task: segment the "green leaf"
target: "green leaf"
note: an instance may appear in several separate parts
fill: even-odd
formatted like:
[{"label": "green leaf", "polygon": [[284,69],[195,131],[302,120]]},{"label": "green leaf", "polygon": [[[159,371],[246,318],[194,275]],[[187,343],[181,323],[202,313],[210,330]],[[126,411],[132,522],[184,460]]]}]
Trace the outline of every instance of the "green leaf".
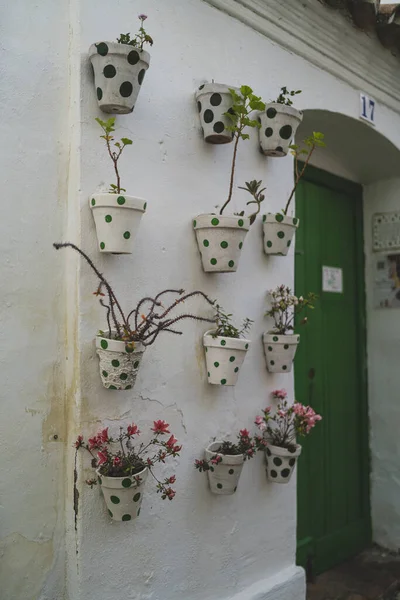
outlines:
[{"label": "green leaf", "polygon": [[131,139],[127,138],[121,138],[121,142],[122,141],[124,145],[131,145],[133,143]]},{"label": "green leaf", "polygon": [[240,88],[240,91],[243,96],[243,97],[247,98],[252,95],[253,91],[251,87],[244,85],[243,84]]}]

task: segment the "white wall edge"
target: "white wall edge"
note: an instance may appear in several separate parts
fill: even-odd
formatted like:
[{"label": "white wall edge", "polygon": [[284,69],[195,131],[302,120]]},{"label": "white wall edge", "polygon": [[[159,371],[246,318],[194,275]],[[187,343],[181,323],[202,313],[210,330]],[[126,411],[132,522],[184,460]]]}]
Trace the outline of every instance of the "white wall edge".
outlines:
[{"label": "white wall edge", "polygon": [[259,581],[237,594],[231,597],[231,600],[304,600],[306,592],[305,572],[301,567],[293,566],[279,572],[273,577]]},{"label": "white wall edge", "polygon": [[[400,80],[399,76],[400,66],[398,59],[381,46],[375,35],[369,35],[347,22],[341,13],[330,9],[316,0],[309,0],[305,3],[298,0],[286,0],[282,3],[275,0],[203,0],[207,3],[244,23],[286,49],[305,59],[314,65],[344,81],[352,87],[366,92],[400,114]],[[343,35],[346,28],[349,32],[343,45]]]}]

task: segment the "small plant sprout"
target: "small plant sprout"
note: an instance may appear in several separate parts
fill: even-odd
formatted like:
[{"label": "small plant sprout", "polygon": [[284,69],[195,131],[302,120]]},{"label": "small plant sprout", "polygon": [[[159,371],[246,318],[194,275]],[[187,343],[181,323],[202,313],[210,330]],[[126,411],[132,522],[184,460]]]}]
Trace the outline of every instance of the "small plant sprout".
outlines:
[{"label": "small plant sprout", "polygon": [[[304,147],[294,144],[290,145],[291,153],[294,157],[295,165],[295,183],[283,212],[284,215],[287,215],[289,207],[298,185],[306,170],[312,155],[317,147],[322,148],[326,146],[324,139],[324,134],[320,132],[313,132],[312,136],[308,137],[303,140]],[[301,168],[299,162],[301,157],[305,157],[304,163]]]},{"label": "small plant sprout", "polygon": [[[204,299],[208,305],[214,306],[215,302],[210,299],[207,295],[200,291],[194,291],[186,294],[183,289],[168,289],[164,290],[153,297],[143,297],[132,310],[126,316],[111,286],[92,261],[82,250],[72,243],[56,243],[52,245],[58,250],[62,248],[72,248],[82,256],[97,276],[99,283],[94,295],[100,296],[100,304],[106,309],[108,329],[108,338],[123,341],[133,350],[136,342],[141,342],[145,347],[154,343],[160,333],[164,331],[175,334],[182,335],[181,331],[176,330],[173,326],[180,321],[188,319],[206,322],[215,323],[215,319],[201,317],[188,312],[175,316],[171,316],[173,310],[180,306],[188,299],[196,296]],[[168,304],[164,305],[161,298],[167,294],[176,298]]]},{"label": "small plant sprout", "polygon": [[151,36],[145,31],[144,26],[144,22],[147,18],[147,15],[141,14],[137,16],[140,21],[140,25],[139,32],[131,38],[130,33],[120,34],[120,37],[116,39],[118,43],[130,45],[142,51],[145,44],[153,45],[153,40]]},{"label": "small plant sprout", "polygon": [[290,98],[301,93],[301,90],[294,91],[296,90],[289,91],[285,86],[283,87],[282,87],[279,95],[276,101],[276,103],[282,104],[288,106],[292,106],[293,104],[292,100]]},{"label": "small plant sprout", "polygon": [[259,120],[250,118],[251,112],[255,110],[260,111],[265,110],[265,104],[260,97],[254,95],[251,87],[244,85],[240,87],[240,94],[235,90],[230,88],[230,92],[233,100],[233,106],[223,115],[228,118],[231,123],[226,129],[232,132],[234,141],[234,146],[230,178],[228,198],[220,210],[220,215],[222,215],[225,209],[231,201],[233,192],[235,170],[239,140],[244,140],[249,139],[249,134],[243,132],[247,127],[254,128],[260,128]]},{"label": "small plant sprout", "polygon": [[216,312],[216,323],[217,327],[215,331],[211,336],[215,338],[219,336],[233,338],[240,338],[245,336],[249,331],[253,322],[250,318],[245,318],[240,329],[239,329],[232,324],[232,314],[225,313],[223,309],[220,305],[216,304],[215,306]]},{"label": "small plant sprout", "polygon": [[100,136],[106,143],[108,153],[113,163],[117,184],[110,184],[110,191],[108,192],[118,194],[127,189],[121,187],[121,182],[118,167],[118,162],[125,147],[132,144],[132,140],[128,138],[121,138],[120,141],[114,142],[114,138],[111,134],[115,131],[114,124],[115,126],[115,116],[103,122],[99,117],[95,119],[102,129],[104,134]]},{"label": "small plant sprout", "polygon": [[[269,292],[271,299],[271,307],[264,315],[274,319],[274,324],[273,333],[280,335],[285,335],[294,329],[294,325],[295,316],[299,314],[307,308],[314,309],[314,304],[318,296],[310,292],[305,298],[302,296],[298,297],[292,294],[291,289],[286,286],[282,285]],[[307,317],[304,317],[300,324],[307,324]]]},{"label": "small plant sprout", "polygon": [[[250,224],[253,224],[257,216],[260,211],[261,205],[265,198],[264,192],[266,188],[259,189],[262,184],[262,180],[258,181],[254,180],[249,182],[245,182],[245,187],[238,187],[248,192],[254,199],[247,202],[246,205],[255,204],[257,205],[257,209],[255,213],[254,213],[249,216]],[[242,217],[244,215],[244,211],[241,214]]]}]

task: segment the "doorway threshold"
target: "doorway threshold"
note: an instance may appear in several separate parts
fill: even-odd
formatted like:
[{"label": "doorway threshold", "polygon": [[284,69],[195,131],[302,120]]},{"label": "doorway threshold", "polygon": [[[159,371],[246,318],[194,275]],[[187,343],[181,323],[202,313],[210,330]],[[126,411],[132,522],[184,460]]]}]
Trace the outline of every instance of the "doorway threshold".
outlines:
[{"label": "doorway threshold", "polygon": [[393,553],[375,545],[357,556],[318,576],[313,583],[307,583],[307,600],[400,600],[400,553]]}]

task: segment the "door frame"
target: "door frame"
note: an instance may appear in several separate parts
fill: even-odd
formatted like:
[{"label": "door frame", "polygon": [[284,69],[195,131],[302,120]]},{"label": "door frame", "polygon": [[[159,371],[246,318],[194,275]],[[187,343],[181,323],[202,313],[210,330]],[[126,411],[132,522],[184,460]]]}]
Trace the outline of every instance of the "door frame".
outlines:
[{"label": "door frame", "polygon": [[[371,466],[369,440],[368,387],[367,354],[367,335],[365,274],[364,232],[363,219],[364,214],[363,207],[363,190],[362,185],[345,179],[319,168],[309,165],[303,177],[303,181],[307,181],[333,190],[351,195],[355,202],[355,229],[354,233],[356,249],[356,270],[357,300],[359,319],[357,330],[357,336],[359,351],[357,355],[357,370],[360,383],[361,405],[361,465],[362,511],[365,516],[367,523],[365,532],[368,544],[372,539],[370,488],[370,480]],[[302,539],[302,545],[297,538],[297,563],[304,567],[308,570],[309,566],[307,558],[307,548],[312,538]],[[295,260],[295,278],[296,276],[296,258]],[[294,369],[294,379],[296,376],[296,369]],[[305,165],[301,162],[300,169]]]}]

